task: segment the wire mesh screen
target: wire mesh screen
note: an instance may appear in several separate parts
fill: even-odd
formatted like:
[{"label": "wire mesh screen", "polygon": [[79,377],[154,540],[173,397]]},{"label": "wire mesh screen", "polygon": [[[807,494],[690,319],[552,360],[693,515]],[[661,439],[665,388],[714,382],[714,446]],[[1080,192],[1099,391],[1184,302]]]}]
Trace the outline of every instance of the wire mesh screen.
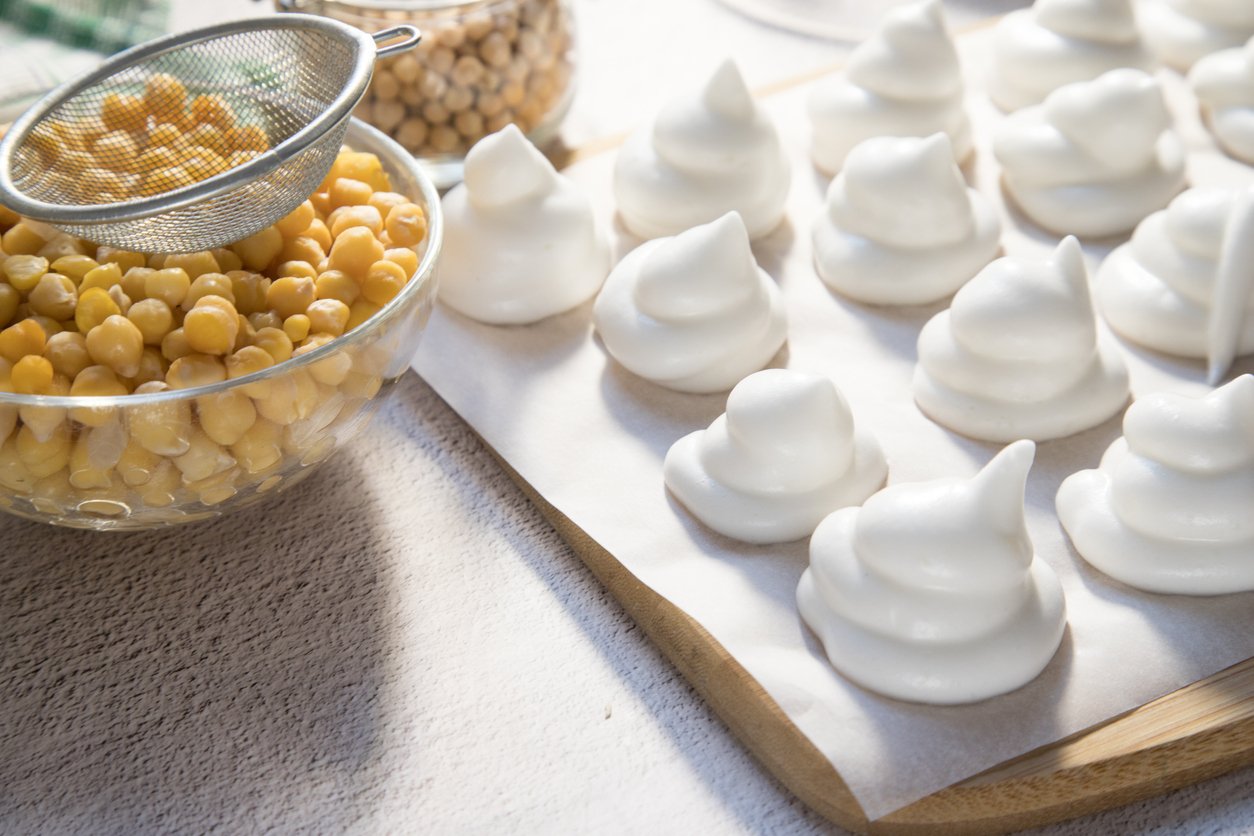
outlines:
[{"label": "wire mesh screen", "polygon": [[331,165],[348,123],[344,118],[297,154],[261,178],[249,176],[247,164],[321,117],[344,92],[361,54],[356,41],[317,29],[286,27],[241,30],[190,43],[132,63],[54,106],[12,152],[10,173],[14,186],[27,196],[62,208],[121,203],[168,195],[213,177],[236,178],[229,191],[186,208],[163,211],[161,217],[74,224],[48,218],[69,232],[116,246],[170,252],[205,248],[241,238],[273,222],[307,197]]}]

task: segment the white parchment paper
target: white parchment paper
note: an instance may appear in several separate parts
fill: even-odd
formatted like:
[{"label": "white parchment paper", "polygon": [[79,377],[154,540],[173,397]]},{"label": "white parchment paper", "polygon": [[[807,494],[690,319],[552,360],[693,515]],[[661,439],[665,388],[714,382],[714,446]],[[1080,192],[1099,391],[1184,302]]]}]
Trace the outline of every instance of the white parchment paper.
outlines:
[{"label": "white parchment paper", "polygon": [[[1003,761],[1080,731],[1254,655],[1254,593],[1204,599],[1141,594],[1094,571],[1072,551],[1054,515],[1054,496],[1061,481],[1074,470],[1095,466],[1106,446],[1120,434],[1120,417],[1074,437],[1040,444],[1027,491],[1027,521],[1038,553],[1057,571],[1066,592],[1070,626],[1057,656],[1038,680],[1011,694],[966,707],[938,708],[897,702],[862,690],[835,673],[796,612],[793,592],[807,561],[806,543],[752,548],[716,535],[697,523],[665,492],[660,470],[670,443],[713,420],[723,409],[726,395],[694,396],[670,392],[631,375],[610,361],[592,334],[590,304],[529,327],[483,326],[439,306],[414,364],[419,373],[544,497],[607,549],[638,578],[698,620],[748,671],[835,766],[872,820]],[[877,432],[888,457],[890,483],[972,474],[1000,448],[955,435],[930,422],[914,406],[909,388],[918,331],[947,302],[924,308],[876,308],[853,303],[828,291],[812,269],[809,230],[829,183],[807,161],[804,97],[809,85],[764,100],[793,156],[793,181],[786,224],[754,248],[760,263],[784,289],[790,320],[789,342],[776,364],[829,374],[851,402],[857,421]],[[1011,255],[1045,256],[1058,241],[1005,208],[988,144],[989,126],[1002,117],[975,91],[969,100],[979,142],[972,183],[999,205],[1005,222],[1004,251]],[[1201,126],[1179,76],[1164,74],[1177,118],[1193,149],[1189,176],[1195,185],[1254,180],[1254,171],[1217,154]],[[1135,395],[1165,389],[1194,394],[1205,393],[1202,363],[1175,360],[1125,345]],[[567,173],[587,190],[607,222],[613,217],[611,152],[576,164]],[[987,31],[961,39],[969,87],[982,78]],[[1115,242],[1085,248],[1091,271]],[[615,224],[618,257],[637,244]],[[1248,357],[1231,372],[1254,371]]]}]

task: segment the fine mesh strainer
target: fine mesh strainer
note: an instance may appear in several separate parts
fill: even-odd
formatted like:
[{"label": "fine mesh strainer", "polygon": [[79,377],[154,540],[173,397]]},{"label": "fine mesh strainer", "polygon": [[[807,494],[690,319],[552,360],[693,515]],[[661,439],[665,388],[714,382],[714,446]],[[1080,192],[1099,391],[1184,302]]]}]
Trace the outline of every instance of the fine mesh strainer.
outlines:
[{"label": "fine mesh strainer", "polygon": [[289,213],[315,190],[336,159],[351,113],[368,87],[375,59],[413,47],[421,37],[415,26],[399,25],[371,35],[325,17],[295,14],[223,24],[158,39],[118,54],[98,69],[55,90],[25,113],[0,142],[0,201],[18,213],[98,243],[141,252],[190,252],[221,246],[256,233]]}]

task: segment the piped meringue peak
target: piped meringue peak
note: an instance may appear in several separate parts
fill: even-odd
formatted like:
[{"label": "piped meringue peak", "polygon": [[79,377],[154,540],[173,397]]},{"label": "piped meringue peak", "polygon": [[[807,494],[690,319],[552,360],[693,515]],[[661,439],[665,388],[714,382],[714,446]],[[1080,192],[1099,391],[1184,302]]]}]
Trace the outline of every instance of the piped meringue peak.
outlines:
[{"label": "piped meringue peak", "polygon": [[551,163],[528,141],[516,126],[511,125],[480,140],[465,157],[464,182],[448,192],[442,200],[445,222],[445,235],[438,294],[442,303],[471,318],[491,324],[527,324],[573,308],[595,295],[610,268],[611,258],[608,234],[596,224],[590,200],[569,180],[556,172]]},{"label": "piped meringue peak", "polygon": [[614,191],[623,224],[636,236],[647,239],[673,235],[736,210],[740,214],[752,239],[770,233],[781,222],[790,182],[789,166],[776,130],[750,94],[736,64],[728,58],[698,90],[680,96],[662,108],[652,125],[631,135],[619,152],[614,171]]},{"label": "piped meringue peak", "polygon": [[966,185],[954,160],[947,134],[937,133],[925,138],[905,137],[876,137],[860,143],[849,155],[844,167],[829,188],[824,209],[814,223],[812,235],[817,273],[830,287],[858,301],[876,304],[921,304],[936,301],[954,292],[997,254],[1001,227],[990,201]]},{"label": "piped meringue peak", "polygon": [[1102,458],[1099,469],[1076,472],[1062,483],[1057,496],[1058,516],[1079,554],[1097,569],[1122,582],[1146,591],[1171,594],[1212,595],[1254,590],[1254,428],[1254,376],[1245,374],[1199,399],[1159,392],[1139,399],[1129,408],[1124,421],[1124,436],[1113,443]]},{"label": "piped meringue peak", "polygon": [[1025,438],[1039,441],[1067,436],[1096,425],[1117,413],[1129,398],[1128,370],[1113,340],[1099,332],[1089,291],[1087,274],[1078,240],[1067,236],[1046,262],[1007,257],[991,263],[955,295],[951,308],[934,316],[920,332],[913,386],[915,400],[923,412],[938,423],[970,437],[994,442]]},{"label": "piped meringue peak", "polygon": [[838,508],[860,503],[884,483],[888,468],[876,438],[856,425],[848,403],[828,377],[791,370],[770,369],[747,376],[729,393],[726,412],[707,428],[682,437],[669,449],[663,466],[666,487],[694,516],[710,528],[728,537],[754,544],[787,542],[809,536],[821,519]]},{"label": "piped meringue peak", "polygon": [[1111,70],[1123,67],[1151,70],[1156,62],[1142,43],[1136,24],[1130,0],[1036,0],[1032,7],[1007,14],[995,27],[992,44],[992,65],[987,84],[990,97],[1003,110],[1012,111],[1041,102],[1050,92],[1066,84],[1093,79]]},{"label": "piped meringue peak", "polygon": [[1104,318],[1121,336],[1164,353],[1207,360],[1209,383],[1218,384],[1236,356],[1254,353],[1254,189],[1193,188],[1176,197],[1166,209],[1150,215],[1137,228],[1130,241],[1110,253],[1098,272],[1093,293]]},{"label": "piped meringue peak", "polygon": [[971,125],[963,105],[963,81],[955,47],[947,29],[940,0],[928,0],[889,11],[878,31],[854,49],[843,72],[816,82],[807,101],[812,128],[811,154],[817,166],[830,174],[840,170],[850,150],[862,141],[875,136],[927,136],[939,131],[949,134],[955,159],[962,161],[972,152]]},{"label": "piped meringue peak", "polygon": [[950,479],[893,485],[873,495],[859,508],[845,508],[823,519],[810,541],[810,564],[798,584],[797,600],[802,618],[821,641],[832,665],[843,675],[866,688],[895,699],[934,704],[966,704],[1012,691],[1031,681],[1045,668],[1060,644],[1067,619],[1061,586],[1053,570],[1035,554],[1024,520],[1024,491],[1035,448],[1031,441],[1018,441],[1004,449],[971,479]]},{"label": "piped meringue peak", "polygon": [[764,367],[784,344],[787,329],[783,298],[773,280],[757,265],[749,245],[749,236],[739,215],[731,211],[716,220],[674,236],[645,243],[627,255],[612,271],[594,305],[594,323],[608,353],[629,371],[664,386],[683,392],[706,393],[728,390],[747,375]]},{"label": "piped meringue peak", "polygon": [[1003,168],[1003,185],[1028,218],[1053,232],[1088,237],[1103,237],[1127,232],[1149,213],[1166,205],[1185,184],[1185,146],[1172,124],[1159,81],[1139,70],[1118,69],[1090,81],[1064,85],[1050,94],[1043,104],[1012,113],[994,135],[993,151]]},{"label": "piped meringue peak", "polygon": [[1145,43],[1161,61],[1184,73],[1204,56],[1222,50],[1239,46],[1254,35],[1254,5],[1245,0],[1141,0],[1137,13]]},{"label": "piped meringue peak", "polygon": [[1243,46],[1220,51],[1207,56],[1197,62],[1188,75],[1189,82],[1200,103],[1204,120],[1213,134],[1219,146],[1228,154],[1247,163],[1254,164],[1254,37]]}]

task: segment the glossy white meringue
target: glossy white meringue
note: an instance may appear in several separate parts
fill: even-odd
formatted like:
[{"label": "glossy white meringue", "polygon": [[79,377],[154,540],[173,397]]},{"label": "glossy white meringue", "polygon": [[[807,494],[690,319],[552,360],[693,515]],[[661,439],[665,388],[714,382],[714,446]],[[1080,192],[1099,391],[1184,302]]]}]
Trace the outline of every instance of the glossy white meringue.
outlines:
[{"label": "glossy white meringue", "polygon": [[668,388],[686,392],[705,393],[728,390],[747,375],[764,367],[785,343],[787,324],[782,296],[776,284],[755,262],[744,225],[737,213],[730,212],[720,218],[672,237],[647,242],[628,254],[612,271],[594,305],[594,323],[608,353],[629,371]]},{"label": "glossy white meringue", "polygon": [[1111,70],[1123,67],[1151,70],[1155,61],[1142,43],[1130,0],[1036,0],[1032,7],[1007,14],[994,29],[992,45],[992,65],[987,84],[990,97],[1003,110],[1012,111],[1041,102],[1050,92],[1066,84],[1093,79]]},{"label": "glossy white meringue", "polygon": [[870,497],[862,507],[836,511],[819,525],[810,543],[810,565],[800,580],[796,597],[803,620],[820,639],[832,665],[846,677],[871,690],[897,699],[934,704],[963,704],[989,698],[1021,687],[1041,673],[1059,647],[1067,620],[1061,586],[1053,570],[1035,554],[1024,519],[1025,482],[1035,453],[1032,441],[1019,441],[1005,448],[975,477],[893,485]]},{"label": "glossy white meringue", "polygon": [[876,438],[856,424],[846,400],[827,377],[792,370],[770,369],[746,377],[730,392],[725,413],[707,428],[682,437],[669,449],[664,464],[664,479],[669,490],[694,516],[716,532],[752,544],[787,542],[809,536],[824,517],[838,508],[860,503],[884,483],[888,468]]},{"label": "glossy white meringue", "polygon": [[1027,438],[1039,441],[1067,436],[1099,424],[1121,410],[1129,397],[1128,372],[1114,341],[1098,329],[1081,248],[1074,237],[1065,238],[1047,262],[1005,257],[991,263],[955,295],[950,309],[937,314],[923,327],[918,340],[918,359],[913,382],[914,397],[921,410],[939,424],[973,438],[1001,442]]},{"label": "glossy white meringue", "polygon": [[1112,251],[1098,270],[1093,293],[1103,316],[1114,330],[1128,339],[1164,353],[1208,360],[1208,381],[1217,384],[1236,356],[1254,353],[1254,191],[1222,188],[1193,188],[1176,197],[1166,210],[1149,215],[1137,228],[1130,242]]},{"label": "glossy white meringue", "polygon": [[1011,113],[994,134],[993,152],[1003,167],[1003,187],[1032,221],[1056,233],[1099,238],[1129,231],[1150,212],[1164,207],[1185,184],[1185,147],[1175,129],[1158,80],[1138,70],[1122,69],[1109,72],[1094,80],[1066,85],[1052,92],[1042,104]]},{"label": "glossy white meringue", "polygon": [[862,141],[875,136],[928,136],[939,131],[949,135],[956,160],[964,160],[973,150],[970,121],[963,104],[963,84],[957,54],[946,26],[940,0],[926,0],[888,12],[879,30],[854,49],[843,71],[815,83],[807,102],[812,129],[811,153],[816,166],[829,173],[839,171],[852,148]]},{"label": "glossy white meringue", "polygon": [[752,239],[770,233],[781,222],[790,182],[790,166],[774,125],[752,98],[735,62],[729,59],[720,65],[699,91],[684,94],[664,106],[651,125],[631,135],[620,150],[615,165],[613,186],[620,216],[629,232],[646,239],[668,236],[714,220],[731,211],[739,212]]},{"label": "glossy white meringue", "polygon": [[471,318],[491,324],[528,324],[572,308],[594,296],[610,269],[611,257],[608,235],[595,221],[591,202],[571,181],[556,172],[551,163],[527,140],[516,126],[511,125],[480,140],[465,157],[464,182],[448,192],[442,200],[445,228],[438,295],[442,303]]},{"label": "glossy white meringue", "polygon": [[1218,145],[1230,155],[1247,163],[1254,164],[1254,37],[1242,47],[1219,51],[1205,57],[1197,62],[1189,73],[1189,82],[1201,106],[1204,119],[1216,139]]},{"label": "glossy white meringue", "polygon": [[1246,0],[1141,0],[1138,10],[1139,23],[1147,46],[1165,63],[1183,72],[1201,58],[1217,51],[1239,46],[1254,35],[1254,4]]},{"label": "glossy white meringue", "polygon": [[1078,553],[1097,569],[1129,585],[1155,593],[1213,595],[1254,589],[1254,376],[1245,374],[1199,399],[1158,392],[1138,399],[1129,409],[1124,420],[1124,435],[1107,449],[1097,470],[1084,470],[1070,476],[1062,483],[1057,496],[1057,512]]},{"label": "glossy white meringue", "polygon": [[830,287],[858,301],[879,304],[920,304],[935,301],[954,292],[995,256],[999,248],[1000,224],[989,200],[967,186],[954,161],[947,134],[938,133],[926,138],[904,137],[877,137],[862,142],[850,153],[844,167],[830,185],[824,209],[814,223],[812,237],[817,272]]}]

